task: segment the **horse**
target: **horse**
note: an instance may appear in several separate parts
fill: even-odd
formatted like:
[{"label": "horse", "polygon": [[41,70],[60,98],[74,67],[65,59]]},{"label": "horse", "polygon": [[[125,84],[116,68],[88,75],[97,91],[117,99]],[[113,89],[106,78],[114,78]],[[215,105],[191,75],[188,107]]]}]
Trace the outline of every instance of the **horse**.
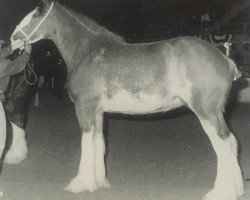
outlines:
[{"label": "horse", "polygon": [[[18,70],[17,71],[18,67],[11,70],[13,71],[4,71],[3,77],[7,77],[2,82],[2,84],[6,84],[6,89],[1,95],[1,108],[0,113],[1,117],[0,121],[1,125],[1,142],[0,146],[1,148],[0,152],[1,160],[1,168],[2,166],[2,162],[9,164],[18,164],[27,157],[28,151],[27,145],[25,139],[26,133],[25,135],[24,126],[25,119],[24,115],[26,114],[25,110],[26,104],[28,97],[29,84],[28,79],[30,79],[32,75],[30,68],[26,66],[22,71]],[[14,60],[17,56],[17,51],[16,51],[6,58],[10,60]]]},{"label": "horse", "polygon": [[[63,63],[60,65],[56,62],[46,62],[50,66],[44,65],[43,60],[35,54],[41,51],[36,45],[33,45],[33,50],[31,54],[31,58],[28,64],[23,71],[17,74],[10,76],[8,86],[4,94],[5,97],[3,103],[2,101],[3,108],[6,114],[7,125],[3,125],[3,130],[7,130],[7,138],[5,135],[1,141],[4,143],[0,146],[4,148],[3,153],[2,160],[7,164],[18,164],[23,161],[27,157],[28,153],[28,148],[25,140],[26,136],[25,129],[28,119],[28,109],[32,100],[32,97],[37,93],[39,89],[38,82],[38,76],[42,74],[50,73],[54,75],[56,70],[57,74],[55,75],[56,79],[55,83],[59,85],[56,89],[55,93],[58,97],[62,97],[62,93],[65,82],[65,76],[66,76]],[[11,60],[15,59],[17,51],[8,58]],[[59,61],[59,58],[56,57],[56,60]],[[51,66],[54,68],[52,72]]]},{"label": "horse", "polygon": [[9,80],[8,86],[4,94],[5,98],[3,102],[2,102],[4,110],[6,115],[7,127],[6,145],[3,153],[2,160],[7,164],[18,164],[26,158],[28,154],[28,148],[26,142],[26,135],[25,130],[27,119],[27,113],[30,101],[35,90],[36,84],[35,86],[36,81],[34,77],[34,70],[29,63],[22,72],[12,75]]},{"label": "horse", "polygon": [[213,188],[205,196],[205,200],[237,200],[244,192],[244,183],[237,157],[237,141],[224,120],[224,110],[228,95],[233,81],[240,77],[240,73],[233,61],[209,43],[200,39],[186,36],[150,43],[142,43],[136,44],[128,43],[120,36],[108,30],[86,16],[82,15],[59,3],[49,1],[45,1],[24,17],[24,18],[11,35],[11,40],[25,40],[30,43],[34,43],[42,39],[50,39],[55,43],[66,63],[68,71],[67,84],[68,93],[71,99],[75,104],[75,110],[82,133],[81,146],[81,155],[78,173],[65,188],[66,191],[77,193],[88,191],[93,192],[98,189],[111,186],[106,176],[105,161],[105,143],[103,135],[103,120],[104,112],[132,114],[149,114],[159,112],[166,112],[178,107],[185,106],[192,110],[199,120],[204,130],[211,142],[217,156],[217,174]]},{"label": "horse", "polygon": [[3,102],[3,106],[6,114],[6,118],[8,122],[8,126],[6,146],[6,154],[4,157],[4,163],[11,164],[18,164],[27,157],[28,151],[27,145],[25,140],[26,134],[24,128],[25,114],[26,116],[25,107],[25,100],[26,102],[28,88],[29,86],[24,78],[24,72],[11,76],[9,82],[8,88],[5,92],[5,99]]}]

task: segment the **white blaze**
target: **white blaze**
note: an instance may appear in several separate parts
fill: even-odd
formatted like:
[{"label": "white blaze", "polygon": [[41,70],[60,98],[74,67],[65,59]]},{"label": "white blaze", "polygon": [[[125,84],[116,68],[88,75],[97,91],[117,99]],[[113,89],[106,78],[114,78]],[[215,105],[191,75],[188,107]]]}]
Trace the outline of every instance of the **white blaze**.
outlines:
[{"label": "white blaze", "polygon": [[29,25],[33,16],[37,11],[38,8],[36,8],[27,15],[26,15],[19,25],[17,25],[16,29],[14,31],[11,36],[20,31],[26,26]]},{"label": "white blaze", "polygon": [[46,19],[51,11],[53,7],[54,3],[55,2],[52,2],[48,11],[46,14],[42,19],[33,29],[31,33],[27,34],[23,29],[25,27],[29,25],[31,21],[32,18],[37,11],[38,8],[37,8],[32,11],[26,16],[24,18],[21,22],[16,28],[12,34],[11,37],[11,43],[13,43],[13,35],[18,32],[20,32],[26,37],[25,40],[27,40],[29,43],[30,44],[34,43],[42,39],[44,37],[41,35],[37,36],[35,39],[31,40],[30,39],[39,28]]}]

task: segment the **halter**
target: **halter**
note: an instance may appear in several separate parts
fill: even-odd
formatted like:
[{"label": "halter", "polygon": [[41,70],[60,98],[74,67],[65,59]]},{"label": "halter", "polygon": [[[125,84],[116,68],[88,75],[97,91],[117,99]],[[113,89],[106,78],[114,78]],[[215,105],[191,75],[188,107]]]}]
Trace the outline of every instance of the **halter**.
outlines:
[{"label": "halter", "polygon": [[39,37],[33,40],[30,40],[30,39],[36,32],[42,24],[47,18],[51,11],[54,5],[54,2],[52,2],[48,11],[41,21],[40,21],[34,29],[29,35],[25,33],[23,29],[25,26],[20,28],[20,27],[17,26],[16,32],[20,32],[24,35],[26,39],[24,40],[26,40],[31,44],[43,38],[42,37],[42,36]]},{"label": "halter", "polygon": [[226,56],[229,56],[230,52],[230,47],[232,44],[228,42],[226,42],[225,41],[224,46],[226,50]]}]

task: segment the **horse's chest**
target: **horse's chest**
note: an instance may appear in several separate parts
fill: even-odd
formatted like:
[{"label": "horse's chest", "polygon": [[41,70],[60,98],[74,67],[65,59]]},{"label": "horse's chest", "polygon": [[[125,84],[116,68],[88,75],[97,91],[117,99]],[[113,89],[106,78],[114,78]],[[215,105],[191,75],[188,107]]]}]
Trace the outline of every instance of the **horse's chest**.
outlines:
[{"label": "horse's chest", "polygon": [[109,112],[115,112],[132,113],[130,114],[137,113],[151,113],[156,111],[162,108],[163,104],[163,100],[161,99],[160,95],[154,94],[149,94],[141,92],[136,94],[134,94],[130,92],[125,90],[121,90],[111,97],[102,97],[101,102],[102,107],[104,111]]}]

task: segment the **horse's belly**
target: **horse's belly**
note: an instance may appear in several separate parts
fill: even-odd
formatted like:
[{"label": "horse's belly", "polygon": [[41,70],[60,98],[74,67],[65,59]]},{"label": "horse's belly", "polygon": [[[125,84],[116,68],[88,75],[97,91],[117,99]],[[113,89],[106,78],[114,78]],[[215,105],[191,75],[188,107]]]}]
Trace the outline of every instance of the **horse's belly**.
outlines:
[{"label": "horse's belly", "polygon": [[106,96],[102,98],[101,103],[102,107],[105,112],[118,112],[135,114],[138,113],[150,113],[155,112],[159,110],[163,107],[163,100],[161,96],[156,94],[147,94],[142,92],[134,94],[125,90],[121,90],[121,91],[114,95],[110,98],[106,97]]}]

